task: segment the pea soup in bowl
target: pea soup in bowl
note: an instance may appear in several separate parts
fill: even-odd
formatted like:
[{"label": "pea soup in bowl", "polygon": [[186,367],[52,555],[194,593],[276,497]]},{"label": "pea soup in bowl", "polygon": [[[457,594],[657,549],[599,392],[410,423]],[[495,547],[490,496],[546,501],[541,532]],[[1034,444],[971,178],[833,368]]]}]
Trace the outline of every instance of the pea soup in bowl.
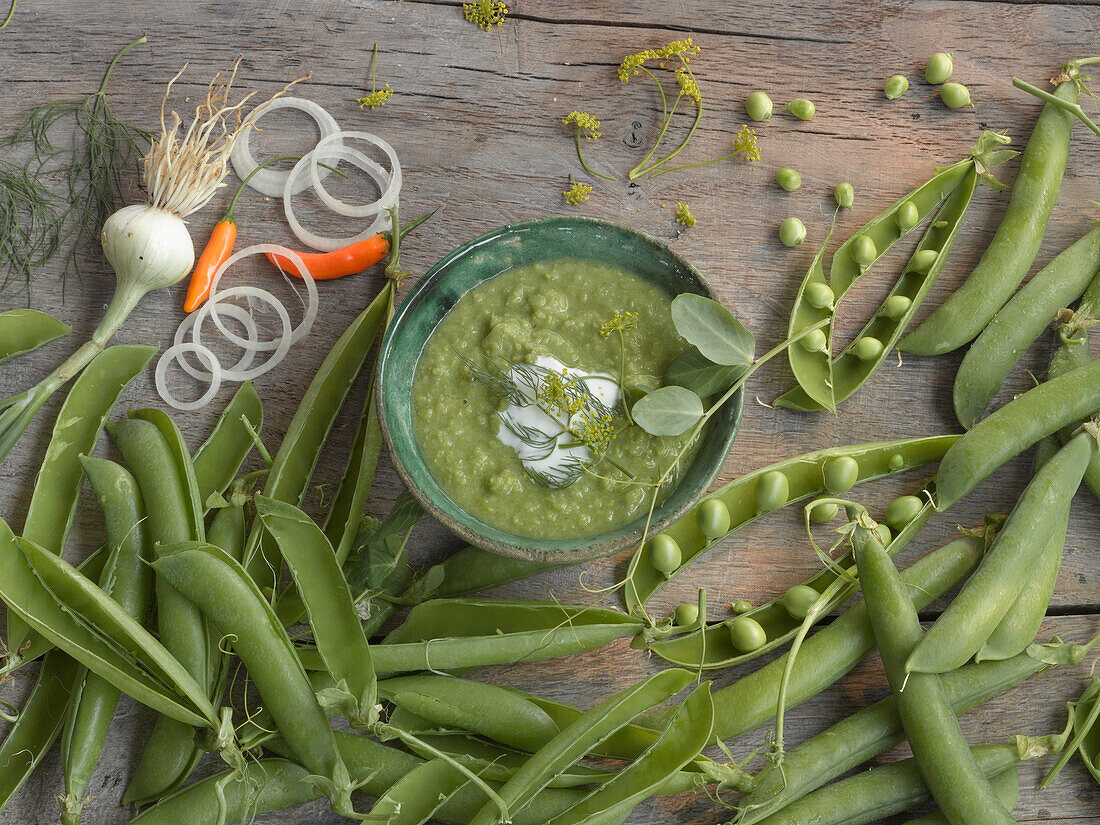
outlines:
[{"label": "pea soup in bowl", "polygon": [[662,243],[642,233],[604,221],[568,216],[504,226],[468,243],[441,260],[420,280],[398,311],[380,349],[378,402],[381,427],[400,475],[423,508],[466,541],[502,555],[563,564],[608,555],[637,542],[648,520],[651,534],[692,506],[716,479],[735,437],[743,407],[740,390],[704,427],[676,436],[652,436],[632,421],[628,410],[645,394],[661,386],[667,367],[691,347],[675,332],[670,309],[672,298],[685,292],[714,297],[702,275]]}]

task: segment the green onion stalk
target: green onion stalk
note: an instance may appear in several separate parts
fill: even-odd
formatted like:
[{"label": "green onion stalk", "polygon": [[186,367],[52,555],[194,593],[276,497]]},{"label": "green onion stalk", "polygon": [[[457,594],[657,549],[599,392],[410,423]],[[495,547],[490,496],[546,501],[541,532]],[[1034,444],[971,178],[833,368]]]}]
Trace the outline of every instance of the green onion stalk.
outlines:
[{"label": "green onion stalk", "polygon": [[222,185],[228,170],[229,155],[241,128],[236,115],[251,95],[230,106],[229,100],[235,69],[227,75],[216,75],[209,87],[206,98],[196,109],[193,123],[181,134],[182,119],[175,111],[167,118],[164,110],[172,87],[179,74],[168,84],[161,110],[161,130],[144,159],[143,179],[148,201],[119,208],[104,223],[101,234],[102,249],[116,276],[115,292],[92,337],[36,385],[0,402],[0,462],[4,459],[49,397],[74,377],[105,347],[146,293],[174,285],[189,273],[195,262],[195,250],[184,219],[205,205]]}]

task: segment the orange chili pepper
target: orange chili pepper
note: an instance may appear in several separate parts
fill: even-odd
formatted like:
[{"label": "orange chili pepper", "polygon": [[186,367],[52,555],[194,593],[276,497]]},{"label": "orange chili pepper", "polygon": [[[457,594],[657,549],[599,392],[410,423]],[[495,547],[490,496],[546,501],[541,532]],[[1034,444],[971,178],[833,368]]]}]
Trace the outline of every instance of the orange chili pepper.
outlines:
[{"label": "orange chili pepper", "polygon": [[192,274],[185,300],[184,308],[186,312],[191,312],[198,308],[209,296],[215,274],[232,253],[237,234],[237,228],[234,218],[234,212],[238,199],[253,175],[266,166],[281,160],[300,160],[295,156],[281,156],[262,162],[246,176],[235,193],[224,216],[214,229],[209,241],[199,258]]},{"label": "orange chili pepper", "polygon": [[[390,252],[390,233],[386,232],[366,238],[331,252],[323,253],[298,253],[312,278],[316,280],[327,280],[361,272],[381,261]],[[301,278],[301,273],[295,263],[285,256],[266,252],[268,259],[283,271]],[[399,237],[403,237],[433,215],[436,209],[399,229]]]}]

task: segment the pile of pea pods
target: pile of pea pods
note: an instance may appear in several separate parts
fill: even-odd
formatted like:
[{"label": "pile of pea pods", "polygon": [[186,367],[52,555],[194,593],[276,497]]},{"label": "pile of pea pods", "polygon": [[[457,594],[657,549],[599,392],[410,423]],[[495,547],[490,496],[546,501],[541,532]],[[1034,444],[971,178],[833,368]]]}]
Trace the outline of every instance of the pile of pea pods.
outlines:
[{"label": "pile of pea pods", "polygon": [[[1035,639],[1055,586],[1072,498],[1083,481],[1100,495],[1096,415],[1100,408],[1100,363],[1089,355],[1088,331],[1100,303],[1100,230],[1094,230],[1057,257],[1010,300],[1043,236],[1034,210],[1050,208],[1064,169],[1071,115],[1048,101],[1032,136],[1004,224],[967,284],[908,337],[903,332],[946,258],[977,184],[1004,156],[1004,137],[986,132],[969,157],[944,169],[866,225],[833,254],[826,280],[823,245],[802,285],[791,322],[792,336],[831,317],[844,294],[898,241],[927,218],[931,222],[897,285],[861,336],[834,359],[829,328],[790,351],[797,385],[778,402],[800,411],[837,410],[896,345],[913,352],[945,352],[978,336],[958,373],[954,401],[966,433],[833,447],[786,459],[727,483],[637,549],[622,586],[625,610],[589,604],[479,598],[477,593],[548,569],[469,547],[424,570],[411,567],[405,543],[424,513],[404,494],[381,522],[364,516],[383,440],[369,393],[336,490],[319,522],[302,510],[320,452],[374,343],[395,313],[392,280],[336,341],[308,388],[277,451],[264,443],[262,403],[250,383],[242,385],[203,444],[193,453],[169,415],[139,408],[111,421],[120,394],[156,354],[153,347],[118,345],[106,348],[75,381],[59,412],[19,535],[0,520],[0,597],[9,611],[1,679],[37,662],[38,679],[0,744],[0,811],[13,798],[59,739],[64,780],[57,816],[66,825],[78,824],[122,693],[157,713],[122,800],[139,808],[133,825],[224,825],[321,799],[347,819],[414,825],[434,820],[460,825],[622,823],[649,797],[694,792],[715,798],[715,819],[743,825],[861,825],[933,802],[939,810],[912,822],[976,825],[1013,822],[1022,761],[1053,756],[1048,782],[1074,753],[1100,778],[1100,679],[1071,705],[1065,731],[971,746],[961,735],[957,715],[1053,667],[1079,665],[1098,640]],[[734,602],[726,620],[709,622],[705,594],[659,619],[645,609],[656,592],[743,525],[800,502],[808,528],[846,517],[819,573],[763,606]],[[582,654],[623,639],[669,666],[586,709],[462,676],[468,669]],[[893,559],[932,517],[960,501],[1006,462],[1034,446],[1033,477],[1012,510],[897,570]],[[784,739],[784,711],[825,691],[877,649],[892,693],[798,745]],[[981,418],[1011,366],[1061,308],[1080,298],[1077,310],[1058,315],[1058,341],[1047,380]],[[63,335],[68,328],[41,312],[0,313],[0,363]],[[861,483],[939,462],[929,483],[889,504],[880,523],[853,497]],[[101,514],[107,541],[77,567],[62,558],[85,478]],[[770,723],[775,730],[759,770],[731,756],[735,738]],[[732,684],[716,690],[704,676],[786,646],[790,649]],[[854,769],[905,740],[913,757],[852,773]],[[957,588],[957,596],[926,631],[917,613]],[[122,461],[90,457],[105,429]],[[859,590],[863,597],[811,635],[811,631]],[[1054,94],[1077,96],[1070,78]],[[949,321],[963,314],[974,334]],[[261,469],[241,470],[253,452]]]}]

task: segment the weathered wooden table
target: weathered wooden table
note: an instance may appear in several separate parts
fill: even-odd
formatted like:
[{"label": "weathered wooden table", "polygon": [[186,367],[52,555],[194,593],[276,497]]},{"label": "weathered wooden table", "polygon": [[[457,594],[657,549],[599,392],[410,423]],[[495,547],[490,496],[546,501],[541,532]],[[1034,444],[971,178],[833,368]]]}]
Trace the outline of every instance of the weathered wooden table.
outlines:
[{"label": "weathered wooden table", "polygon": [[[835,243],[943,164],[962,158],[985,127],[1026,139],[1040,107],[1009,85],[1012,74],[1040,83],[1063,61],[1099,51],[1100,7],[1082,3],[886,2],[729,3],[718,0],[612,2],[595,0],[518,0],[505,24],[487,33],[464,21],[459,3],[442,0],[123,2],[116,0],[21,0],[11,26],[0,35],[0,117],[10,117],[29,105],[93,91],[108,60],[121,45],[148,29],[149,45],[133,50],[115,72],[110,99],[124,120],[155,127],[164,84],[188,61],[173,105],[187,112],[211,74],[243,55],[237,85],[267,94],[308,73],[295,92],[321,102],[346,128],[375,130],[396,144],[405,172],[403,211],[412,216],[442,203],[444,210],[408,242],[403,260],[416,273],[465,240],[503,223],[568,211],[620,221],[664,239],[699,266],[764,348],[782,339],[796,286],[833,216],[832,187],[845,179],[856,186],[856,208],[839,216]],[[591,201],[573,209],[562,201],[570,173],[579,173],[572,138],[560,121],[572,109],[588,109],[603,121],[603,139],[587,147],[593,159],[623,176],[652,138],[661,111],[651,86],[619,83],[614,69],[623,55],[691,35],[703,50],[693,62],[707,111],[684,162],[725,154],[745,117],[742,102],[751,90],[766,90],[778,104],[800,95],[816,101],[817,117],[804,124],[783,113],[757,127],[764,159],[757,164],[729,161],[631,184],[594,179]],[[826,446],[955,431],[949,392],[960,355],[890,360],[837,417],[773,410],[764,404],[790,385],[789,372],[778,362],[753,379],[741,431],[722,475],[723,481],[783,457]],[[741,531],[701,561],[656,600],[661,611],[707,588],[716,618],[731,599],[767,600],[819,568],[793,507]],[[372,273],[322,285],[322,311],[309,341],[256,383],[265,404],[265,440],[276,445],[308,380],[335,337],[379,288],[382,276]],[[53,269],[35,277],[33,295],[6,293],[0,303],[48,309],[73,325],[76,333],[3,368],[0,396],[32,383],[91,330],[111,292],[110,270],[93,254],[64,292]],[[477,675],[587,706],[660,667],[623,643],[582,657],[488,670]],[[1083,641],[1098,631],[1100,506],[1084,491],[1074,504],[1064,562],[1043,634]],[[1089,672],[1084,666],[1042,676],[964,716],[963,729],[973,743],[1054,731],[1064,723],[1064,702],[1080,693]],[[124,699],[86,807],[88,825],[117,825],[130,815],[118,804],[151,715]],[[1100,146],[1079,126],[1065,183],[1038,261],[1043,262],[1086,230],[1100,189]],[[1048,791],[1035,790],[1047,763],[1027,763],[1018,814],[1021,819],[1100,822],[1100,788],[1075,760]],[[1010,507],[1027,478],[1027,457],[1014,461],[951,512],[931,523],[905,555],[909,558],[943,542],[956,528]],[[883,695],[886,685],[874,658],[824,695],[790,712],[791,738],[802,739]],[[501,588],[499,594],[586,603],[624,575],[626,554]],[[57,402],[56,398],[0,469],[1,514],[18,528]],[[930,306],[960,284],[995,229],[1008,197],[982,187]],[[0,818],[3,823],[55,822],[61,777],[55,750]],[[182,286],[147,297],[118,339],[166,346],[181,316]],[[690,794],[643,803],[631,823],[722,823],[730,814],[712,800]],[[249,193],[238,208],[239,244],[292,241],[279,204]],[[924,60],[939,49],[956,53],[956,78],[972,88],[976,109],[949,112],[922,78]],[[305,118],[274,116],[256,151],[303,151],[313,134]],[[353,409],[344,416],[318,466],[317,483],[334,484],[355,423]],[[1051,342],[1045,336],[1012,375],[998,402],[1026,388],[1044,370]],[[353,100],[369,90],[371,46],[380,49],[378,77],[396,93],[381,111],[359,112]],[[889,285],[886,276],[858,287],[842,322],[854,332]],[[67,556],[80,559],[95,545],[101,529],[90,498],[83,503]],[[431,523],[415,531],[415,556],[425,561],[442,558],[459,543]],[[225,386],[210,409],[177,417],[193,446],[202,439],[232,389]],[[919,473],[860,488],[876,508],[920,483]],[[384,515],[401,487],[389,465],[383,466],[368,511]],[[776,240],[776,225],[792,213],[806,222],[809,240],[790,251]],[[259,818],[261,822],[337,821],[320,803]],[[150,369],[127,392],[123,406],[158,404]],[[216,202],[189,222],[200,248],[222,209]],[[789,195],[774,185],[774,171],[787,164],[802,172],[803,188]],[[896,72],[911,78],[910,93],[894,103],[883,99],[882,82]],[[677,201],[689,203],[699,225],[684,231],[672,219]],[[4,687],[3,699],[17,703],[31,684],[29,673]],[[762,730],[731,744],[743,755],[764,740]],[[348,224],[325,215],[315,225],[336,233]],[[682,111],[672,126],[681,135],[690,115]],[[723,686],[746,671],[718,673]],[[998,170],[1011,179],[1017,163]]]}]

